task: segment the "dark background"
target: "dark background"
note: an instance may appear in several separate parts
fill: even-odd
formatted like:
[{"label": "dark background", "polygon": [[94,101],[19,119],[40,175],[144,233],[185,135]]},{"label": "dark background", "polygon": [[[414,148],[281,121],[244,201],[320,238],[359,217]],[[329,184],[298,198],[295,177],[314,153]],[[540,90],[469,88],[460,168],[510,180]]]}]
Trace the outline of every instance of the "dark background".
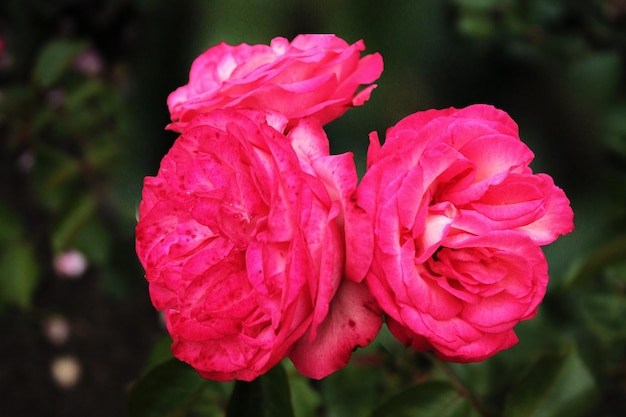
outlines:
[{"label": "dark background", "polygon": [[[300,33],[334,33],[351,43],[364,38],[367,53],[381,52],[386,66],[370,101],[326,127],[335,152],[353,151],[362,174],[369,131],[383,131],[413,111],[488,102],[506,111],[519,123],[521,137],[536,154],[533,170],[549,173],[570,197],[575,214],[576,231],[546,249],[552,280],[540,318],[520,331],[532,334],[505,358],[524,358],[539,345],[544,349],[574,342],[597,381],[600,401],[590,415],[623,415],[626,390],[626,182],[626,3],[622,0],[592,1],[528,0],[524,1],[354,0],[288,1],[253,0],[160,2],[147,0],[4,0],[0,6],[0,36],[5,44],[0,60],[0,279],[0,416],[121,416],[126,390],[143,369],[153,345],[166,334],[148,299],[143,273],[134,255],[134,224],[143,176],[153,175],[176,135],[163,129],[168,122],[166,96],[186,81],[192,58],[218,42],[268,43],[275,36],[293,37]],[[49,370],[54,357],[72,355],[82,366],[79,381],[69,389],[58,386]],[[53,268],[55,257],[69,249],[77,249],[87,257],[88,269],[78,278],[64,278]],[[44,331],[50,318],[62,318],[69,326],[68,338],[54,343]]]}]

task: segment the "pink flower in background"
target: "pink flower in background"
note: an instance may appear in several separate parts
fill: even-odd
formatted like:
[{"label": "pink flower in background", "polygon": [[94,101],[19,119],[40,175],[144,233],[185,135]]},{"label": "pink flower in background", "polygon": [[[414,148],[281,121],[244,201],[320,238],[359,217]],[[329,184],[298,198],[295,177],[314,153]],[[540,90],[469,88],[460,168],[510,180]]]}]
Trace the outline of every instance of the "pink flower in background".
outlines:
[{"label": "pink flower in background", "polygon": [[82,276],[88,267],[88,262],[84,255],[79,251],[71,249],[55,256],[54,261],[54,270],[60,277],[69,278],[78,278]]},{"label": "pink flower in background", "polygon": [[372,217],[374,232],[374,257],[366,282],[387,316],[387,323],[392,333],[403,342],[419,350],[433,350],[440,358],[462,362],[482,360],[518,342],[513,327],[520,321],[533,317],[545,293],[548,280],[546,260],[540,247],[573,230],[573,214],[564,192],[546,174],[534,174],[528,166],[535,155],[519,140],[517,125],[506,113],[486,105],[476,105],[461,109],[431,110],[410,115],[388,130],[383,147],[373,132],[368,153],[368,169],[358,189],[358,203]]},{"label": "pink flower in background", "polygon": [[96,50],[92,49],[87,49],[79,54],[74,60],[73,67],[82,73],[86,75],[94,77],[100,75],[103,71],[105,65],[102,57]]},{"label": "pink flower in background", "polygon": [[[192,63],[188,83],[170,94],[167,101],[172,121],[169,128],[178,132],[197,114],[214,109],[231,107],[248,108],[278,112],[293,120],[309,116],[316,118],[323,125],[337,118],[351,107],[361,105],[368,100],[375,85],[369,85],[380,76],[383,68],[382,57],[377,53],[360,57],[365,47],[362,40],[350,45],[334,35],[299,35],[291,43],[283,37],[274,38],[269,46],[241,44],[234,46],[222,43],[207,50]],[[361,85],[367,85],[363,90],[357,91]]]},{"label": "pink flower in background", "polygon": [[157,309],[164,310],[167,328],[173,339],[172,350],[175,356],[193,366],[204,377],[216,380],[251,380],[264,373],[288,355],[303,375],[320,379],[345,365],[354,347],[367,345],[376,335],[382,322],[381,312],[362,280],[370,263],[372,251],[372,226],[363,219],[365,213],[356,207],[354,199],[357,177],[351,154],[329,156],[327,139],[317,120],[303,120],[294,126],[287,138],[281,133],[289,120],[280,116],[247,110],[226,109],[199,115],[189,121],[182,134],[162,161],[158,176],[145,179],[136,237],[137,253],[146,271],[152,301]]}]

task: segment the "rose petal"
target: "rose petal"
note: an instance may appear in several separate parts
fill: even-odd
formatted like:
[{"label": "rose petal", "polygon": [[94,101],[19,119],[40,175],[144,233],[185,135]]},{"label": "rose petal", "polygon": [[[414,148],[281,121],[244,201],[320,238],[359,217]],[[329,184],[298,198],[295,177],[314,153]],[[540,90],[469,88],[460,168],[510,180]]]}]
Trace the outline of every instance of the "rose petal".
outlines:
[{"label": "rose petal", "polygon": [[289,354],[290,358],[299,372],[308,377],[316,379],[323,378],[345,366],[349,360],[351,353],[355,348],[367,346],[372,342],[379,330],[382,323],[382,316],[379,308],[365,285],[344,280],[341,285],[331,304],[329,315],[317,329],[317,336],[312,342],[306,335],[295,344]]}]

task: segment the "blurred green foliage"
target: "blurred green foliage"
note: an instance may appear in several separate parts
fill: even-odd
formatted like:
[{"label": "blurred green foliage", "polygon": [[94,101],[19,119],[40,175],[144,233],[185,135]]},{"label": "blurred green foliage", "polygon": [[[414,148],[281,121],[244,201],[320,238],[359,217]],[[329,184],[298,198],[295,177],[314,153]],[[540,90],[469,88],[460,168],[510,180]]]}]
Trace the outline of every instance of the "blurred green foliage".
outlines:
[{"label": "blurred green foliage", "polygon": [[[571,199],[577,230],[545,249],[550,263],[551,283],[537,318],[518,325],[519,345],[484,362],[464,365],[442,363],[428,355],[406,350],[385,332],[368,348],[356,352],[350,366],[318,383],[302,378],[285,362],[294,413],[298,416],[614,416],[626,415],[626,178],[626,2],[619,0],[422,0],[395,0],[385,3],[368,0],[315,1],[253,0],[160,2],[145,0],[80,1],[7,0],[0,5],[0,37],[4,41],[0,72],[0,314],[27,315],[40,308],[40,299],[58,277],[53,260],[71,248],[86,256],[89,276],[99,283],[103,298],[127,299],[147,290],[134,254],[134,225],[143,176],[153,175],[174,137],[163,129],[168,122],[165,101],[168,93],[186,82],[189,65],[196,55],[218,42],[268,43],[271,38],[310,32],[333,32],[351,42],[364,38],[368,52],[381,52],[386,68],[370,101],[326,127],[334,152],[353,151],[362,174],[369,131],[383,131],[413,111],[485,102],[504,109],[519,123],[521,136],[536,154],[534,170],[551,174]],[[233,386],[203,381],[190,369],[170,358],[166,342],[157,347],[146,370],[130,392],[126,406],[129,415],[224,415]],[[275,372],[259,382],[265,408],[286,400],[262,387],[284,378]]]}]

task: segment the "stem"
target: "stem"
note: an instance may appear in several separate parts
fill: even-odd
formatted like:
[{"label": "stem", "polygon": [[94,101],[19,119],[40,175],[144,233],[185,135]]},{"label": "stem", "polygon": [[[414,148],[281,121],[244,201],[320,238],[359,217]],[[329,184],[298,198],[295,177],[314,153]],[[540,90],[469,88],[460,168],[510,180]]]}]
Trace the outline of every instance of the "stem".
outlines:
[{"label": "stem", "polygon": [[463,384],[455,374],[438,358],[431,352],[423,352],[437,368],[443,372],[457,391],[459,395],[468,399],[474,408],[478,411],[481,416],[486,417],[491,415],[485,408],[479,399],[467,388]]}]

